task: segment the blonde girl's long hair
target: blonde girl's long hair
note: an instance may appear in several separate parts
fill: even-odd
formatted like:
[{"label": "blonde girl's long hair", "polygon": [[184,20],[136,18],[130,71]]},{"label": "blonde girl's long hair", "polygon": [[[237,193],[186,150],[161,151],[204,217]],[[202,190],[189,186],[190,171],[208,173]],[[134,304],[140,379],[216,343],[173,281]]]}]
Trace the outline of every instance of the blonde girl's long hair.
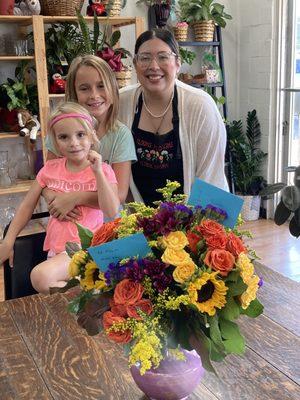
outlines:
[{"label": "blonde girl's long hair", "polygon": [[72,62],[69,69],[66,82],[66,86],[65,97],[66,101],[78,102],[78,98],[76,92],[75,86],[76,76],[78,69],[82,66],[86,66],[95,68],[98,72],[103,82],[104,87],[107,98],[111,103],[111,104],[107,112],[105,123],[105,128],[106,132],[114,128],[117,122],[117,118],[119,110],[119,90],[118,86],[117,81],[113,72],[109,66],[104,60],[97,56],[88,54],[89,55],[80,56],[76,57]]},{"label": "blonde girl's long hair", "polygon": [[[93,146],[97,151],[99,148],[99,139],[97,138],[96,131],[98,123],[96,119],[82,106],[77,103],[69,101],[60,104],[52,110],[48,118],[48,127],[47,132],[54,147],[55,151],[57,155],[61,155],[57,143],[55,132],[55,124],[52,126],[52,122],[56,117],[63,116],[63,114],[78,114],[78,118],[74,117],[78,120],[86,132],[89,136],[91,140]],[[84,118],[80,118],[80,114],[85,116],[92,121],[92,125]]]}]

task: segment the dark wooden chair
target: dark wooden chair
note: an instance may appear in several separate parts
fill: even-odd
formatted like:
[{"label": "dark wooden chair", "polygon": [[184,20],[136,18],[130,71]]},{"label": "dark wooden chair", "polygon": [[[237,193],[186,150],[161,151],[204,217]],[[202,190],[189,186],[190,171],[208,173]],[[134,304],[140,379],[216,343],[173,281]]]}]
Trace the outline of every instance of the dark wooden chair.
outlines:
[{"label": "dark wooden chair", "polygon": [[[45,237],[45,232],[39,232],[23,236],[17,237],[14,246],[14,251],[13,268],[10,267],[8,260],[4,262],[4,281],[5,299],[7,300],[31,295],[37,293],[31,285],[30,277],[30,273],[34,266],[47,259],[47,252],[43,252],[43,245]],[[48,212],[34,214],[31,219],[38,219],[50,216]],[[9,225],[5,226],[3,238],[6,235]]]}]

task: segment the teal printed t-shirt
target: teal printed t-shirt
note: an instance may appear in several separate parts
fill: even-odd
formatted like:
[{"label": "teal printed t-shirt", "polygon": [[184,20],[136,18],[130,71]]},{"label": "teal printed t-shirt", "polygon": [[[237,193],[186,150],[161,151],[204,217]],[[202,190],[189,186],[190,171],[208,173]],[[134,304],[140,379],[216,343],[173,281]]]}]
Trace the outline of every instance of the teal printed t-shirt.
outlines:
[{"label": "teal printed t-shirt", "polygon": [[[128,127],[118,121],[116,131],[110,131],[101,138],[100,141],[99,153],[101,154],[103,161],[104,161],[111,165],[111,164],[128,161],[137,161],[135,146],[132,134]],[[53,142],[51,136],[47,135],[46,134],[45,143],[47,150],[57,155],[58,155],[54,147]]]}]

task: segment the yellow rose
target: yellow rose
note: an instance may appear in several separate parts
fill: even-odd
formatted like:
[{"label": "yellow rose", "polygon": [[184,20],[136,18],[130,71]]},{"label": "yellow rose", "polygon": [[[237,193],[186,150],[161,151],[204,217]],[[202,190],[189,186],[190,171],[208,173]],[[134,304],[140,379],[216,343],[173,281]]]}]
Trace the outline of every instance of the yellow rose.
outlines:
[{"label": "yellow rose", "polygon": [[175,231],[177,232],[172,232],[168,234],[169,235],[163,237],[162,242],[164,246],[164,247],[169,248],[175,250],[182,250],[188,244],[188,240],[185,234],[181,231]]},{"label": "yellow rose", "polygon": [[241,253],[238,258],[236,262],[237,267],[241,270],[240,274],[244,282],[244,283],[248,284],[249,281],[252,277],[254,273],[254,266],[251,262],[247,255],[245,253]]},{"label": "yellow rose", "polygon": [[170,248],[167,248],[164,252],[162,256],[162,261],[167,264],[171,264],[177,267],[186,264],[193,262],[190,256],[186,251],[182,250],[174,250]]},{"label": "yellow rose", "polygon": [[70,277],[74,277],[79,275],[79,268],[78,264],[71,260],[70,264],[69,262],[68,270],[68,274]]},{"label": "yellow rose", "polygon": [[248,286],[246,290],[240,297],[241,305],[243,309],[247,309],[250,303],[256,298],[256,294],[259,286],[258,284],[260,279],[257,275],[253,275],[248,282],[247,281]]},{"label": "yellow rose", "polygon": [[196,266],[193,262],[189,262],[191,263],[184,264],[180,266],[176,267],[176,268],[173,273],[173,277],[176,282],[183,283],[189,279],[193,274],[195,271]]}]

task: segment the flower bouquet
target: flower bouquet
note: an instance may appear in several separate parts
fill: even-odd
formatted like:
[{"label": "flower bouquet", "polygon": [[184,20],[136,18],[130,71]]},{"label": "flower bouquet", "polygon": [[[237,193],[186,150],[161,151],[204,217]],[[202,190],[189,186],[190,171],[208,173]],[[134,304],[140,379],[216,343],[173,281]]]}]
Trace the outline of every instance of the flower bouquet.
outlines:
[{"label": "flower bouquet", "polygon": [[[104,224],[93,234],[81,226],[78,226],[82,247],[69,243],[67,247],[68,254],[72,257],[69,269],[71,278],[66,287],[80,285],[82,290],[69,304],[70,310],[78,315],[78,323],[86,329],[89,334],[98,334],[102,329],[113,342],[125,344],[130,366],[138,368],[140,376],[156,369],[169,354],[179,360],[186,359],[186,351],[196,350],[205,369],[214,370],[212,361],[222,361],[228,353],[241,354],[245,351],[245,343],[235,320],[242,314],[256,318],[264,308],[256,297],[261,281],[255,273],[252,261],[255,257],[255,253],[246,247],[242,239],[242,233],[235,229],[225,228],[222,224],[226,217],[226,211],[209,205],[205,208],[185,205],[185,195],[175,195],[174,191],[180,186],[177,182],[168,181],[166,187],[158,190],[162,193],[163,201],[157,203],[157,208],[151,208],[139,203],[130,203],[127,210],[123,210],[120,218]],[[135,254],[104,266],[95,263],[87,249],[116,241],[116,246],[119,241],[132,235],[141,233],[145,236],[150,250],[146,256],[140,257]]]}]

